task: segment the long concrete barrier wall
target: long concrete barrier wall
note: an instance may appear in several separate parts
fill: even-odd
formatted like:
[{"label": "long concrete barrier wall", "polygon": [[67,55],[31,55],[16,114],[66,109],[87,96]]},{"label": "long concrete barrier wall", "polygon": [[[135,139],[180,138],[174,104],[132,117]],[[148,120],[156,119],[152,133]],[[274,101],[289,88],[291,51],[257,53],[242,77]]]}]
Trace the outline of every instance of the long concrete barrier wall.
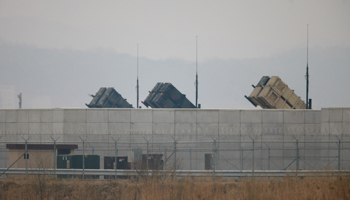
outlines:
[{"label": "long concrete barrier wall", "polygon": [[[182,159],[181,169],[205,169],[205,154],[213,154],[213,160],[211,165],[218,169],[265,169],[320,168],[350,168],[349,148],[350,132],[350,108],[324,108],[320,110],[240,110],[218,109],[0,109],[0,133],[1,149],[7,143],[24,143],[24,139],[32,143],[52,143],[54,138],[58,143],[80,143],[84,140],[89,143],[90,147],[86,147],[91,154],[91,148],[96,149],[94,153],[101,155],[101,162],[103,167],[103,156],[111,156],[115,155],[113,143],[118,139],[118,155],[132,156],[132,149],[138,147],[142,148],[144,153],[146,148],[155,153],[157,148],[159,153],[170,152],[177,148],[177,157]],[[98,142],[106,142],[106,145],[98,145]],[[340,140],[341,149],[336,147]],[[80,144],[78,152],[83,149]],[[147,143],[152,145],[147,147]]]}]

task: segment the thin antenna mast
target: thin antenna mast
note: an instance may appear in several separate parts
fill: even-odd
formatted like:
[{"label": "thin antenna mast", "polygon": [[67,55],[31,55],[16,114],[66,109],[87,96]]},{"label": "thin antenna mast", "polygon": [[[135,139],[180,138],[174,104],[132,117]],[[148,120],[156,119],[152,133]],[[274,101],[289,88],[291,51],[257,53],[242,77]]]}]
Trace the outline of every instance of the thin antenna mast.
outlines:
[{"label": "thin antenna mast", "polygon": [[22,93],[21,93],[18,95],[17,96],[19,99],[19,107],[21,110],[22,106]]},{"label": "thin antenna mast", "polygon": [[307,60],[306,75],[306,109],[310,109],[309,100],[309,96],[308,98],[309,92],[309,74],[308,59],[308,32],[309,26],[307,23]]},{"label": "thin antenna mast", "polygon": [[139,108],[139,76],[138,78],[139,73],[138,58],[138,43],[137,45],[137,108]]},{"label": "thin antenna mast", "polygon": [[198,108],[198,46],[197,44],[198,36],[196,36],[196,108]]}]

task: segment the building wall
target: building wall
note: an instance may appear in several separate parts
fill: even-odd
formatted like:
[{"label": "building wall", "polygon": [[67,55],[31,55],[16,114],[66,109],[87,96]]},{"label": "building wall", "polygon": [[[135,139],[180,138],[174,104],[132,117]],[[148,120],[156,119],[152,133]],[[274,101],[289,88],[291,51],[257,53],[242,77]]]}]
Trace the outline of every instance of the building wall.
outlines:
[{"label": "building wall", "polygon": [[[30,168],[42,168],[40,169],[53,168],[54,166],[54,153],[53,151],[33,150],[28,150],[28,152],[31,156],[27,159],[27,167]],[[13,168],[26,168],[26,159],[24,159],[24,150],[10,150],[9,155],[9,163],[15,163],[12,167]],[[14,162],[18,160],[16,163]]]},{"label": "building wall", "polygon": [[[350,139],[350,108],[326,108],[319,110],[257,110],[209,109],[4,109],[0,110],[0,133],[2,145],[9,142],[23,143],[26,138],[29,142],[42,143],[52,143],[54,139],[61,143],[80,142],[84,140],[88,142],[110,142],[108,156],[113,155],[113,141],[118,139],[118,144],[128,144],[131,149],[141,142],[145,146],[146,142],[153,143],[164,142],[164,146],[158,144],[157,148],[173,147],[168,143],[173,141],[184,142],[198,142],[188,147],[193,149],[212,148],[214,139],[217,143],[217,148],[236,149],[251,148],[254,140],[254,148],[261,149],[266,147],[263,141],[269,141],[284,149],[274,153],[274,155],[284,157],[277,160],[276,168],[283,168],[293,161],[296,152],[290,149],[295,148],[294,140],[301,142],[304,147],[313,147],[310,156],[327,155],[332,156],[332,151],[317,150],[317,147],[330,148],[329,142]],[[267,151],[263,150],[256,150],[254,155],[237,151],[227,152],[221,152],[217,159],[218,163],[217,167],[221,169],[231,169],[232,165],[224,159],[241,161],[244,156],[245,163],[236,164],[245,169],[265,169],[267,165],[266,161]],[[209,152],[196,152],[191,155],[192,169],[204,169],[204,154]],[[182,153],[177,154],[186,160],[182,161],[185,169],[189,169],[189,152]],[[107,153],[96,148],[95,154],[101,154],[101,166],[103,166],[103,154]],[[118,155],[131,155],[129,150],[119,150]],[[92,153],[91,148],[85,145],[86,151]],[[82,154],[82,144],[76,154]],[[311,165],[316,165],[321,161],[316,159]],[[324,162],[330,162],[330,158],[322,158]],[[345,158],[347,151],[342,151]],[[254,156],[254,166],[252,162],[252,156]],[[300,152],[302,156],[306,152]]]}]

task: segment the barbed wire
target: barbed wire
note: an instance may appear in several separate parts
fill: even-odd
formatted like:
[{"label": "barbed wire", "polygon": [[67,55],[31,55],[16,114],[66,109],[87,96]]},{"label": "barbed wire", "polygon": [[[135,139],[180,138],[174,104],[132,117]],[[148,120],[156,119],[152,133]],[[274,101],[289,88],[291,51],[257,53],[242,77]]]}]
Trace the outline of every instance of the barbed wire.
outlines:
[{"label": "barbed wire", "polygon": [[[95,129],[75,128],[71,129],[67,128],[57,129],[23,129],[15,128],[11,130],[0,130],[0,135],[6,135],[17,134],[24,135],[28,134],[32,135],[39,134],[85,134],[90,135],[113,134],[141,134],[143,135],[152,134],[200,134],[204,135],[216,133],[231,135],[242,134],[248,134],[252,135],[261,134],[289,134],[293,135],[309,133],[307,134],[328,134],[335,135],[350,134],[350,132],[348,129],[340,128],[323,128],[301,127],[287,127],[273,128],[255,127],[251,127],[254,125],[249,125],[249,127],[224,127],[214,126],[210,127],[205,124],[205,127],[199,123],[198,127],[192,128],[175,128],[159,129],[155,128],[149,129],[144,129],[140,128],[136,129],[110,129],[112,128],[104,129]],[[10,127],[6,129],[12,129]]]}]

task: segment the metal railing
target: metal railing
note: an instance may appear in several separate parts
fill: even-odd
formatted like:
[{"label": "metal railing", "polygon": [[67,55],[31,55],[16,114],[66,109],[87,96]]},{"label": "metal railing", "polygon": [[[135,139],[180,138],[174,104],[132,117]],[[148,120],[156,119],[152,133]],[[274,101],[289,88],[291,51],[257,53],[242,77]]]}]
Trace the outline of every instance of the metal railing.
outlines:
[{"label": "metal railing", "polygon": [[[205,176],[226,177],[237,177],[235,178],[244,177],[283,177],[288,175],[290,176],[307,177],[305,176],[311,177],[315,176],[319,177],[328,176],[349,176],[349,170],[214,170],[174,170],[176,171],[158,170],[156,176],[164,176],[168,175],[173,177],[176,172],[176,176],[181,177],[201,177]],[[139,176],[140,174],[150,176],[148,177],[154,176],[154,172],[152,170],[144,171],[140,172],[139,170],[124,170],[102,169],[56,169],[58,170],[50,169],[27,169],[23,168],[13,169],[8,169],[0,168],[0,173],[4,173],[6,170],[6,174],[11,175],[54,175],[69,175],[73,177],[81,175],[80,176],[84,173],[87,176],[109,176],[113,177],[116,173],[117,176],[129,176],[127,177]]]}]

